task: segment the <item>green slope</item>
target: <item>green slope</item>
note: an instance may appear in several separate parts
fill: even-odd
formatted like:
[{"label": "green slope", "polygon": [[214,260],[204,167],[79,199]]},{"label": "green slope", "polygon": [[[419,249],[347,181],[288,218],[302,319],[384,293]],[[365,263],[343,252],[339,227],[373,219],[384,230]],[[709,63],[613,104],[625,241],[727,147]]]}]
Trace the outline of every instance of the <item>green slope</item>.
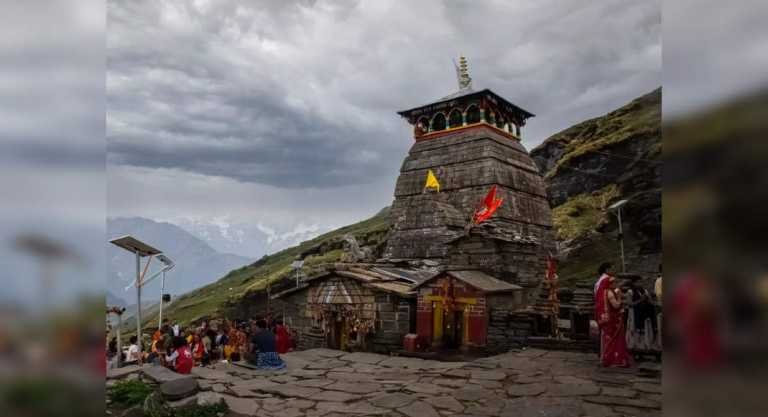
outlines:
[{"label": "green slope", "polygon": [[661,89],[656,89],[615,110],[572,126],[548,138],[530,152],[545,178],[552,208],[553,224],[561,252],[560,277],[562,287],[594,281],[598,265],[605,261],[620,265],[617,237],[617,222],[615,217],[606,211],[606,207],[622,199],[629,199],[630,203],[623,209],[624,240],[628,271],[649,275],[656,271],[661,251],[661,155],[662,149],[661,126]]},{"label": "green slope", "polygon": [[[561,155],[553,166],[544,168],[545,179],[549,179],[566,173],[562,173],[563,167],[567,167],[575,159],[592,154],[624,142],[636,140],[647,137],[660,137],[661,103],[661,88],[640,97],[621,107],[602,116],[587,120],[562,131],[546,139],[544,143],[531,152],[536,153],[537,149],[549,145],[557,144],[562,146]],[[631,156],[646,158],[659,158],[661,153],[661,144],[659,140],[657,145],[644,150],[643,154]]]},{"label": "green slope", "polygon": [[226,275],[213,283],[182,295],[167,308],[164,316],[177,320],[184,325],[207,316],[223,316],[230,306],[236,304],[238,300],[254,292],[265,291],[267,284],[274,285],[283,279],[293,279],[291,264],[298,255],[305,255],[304,274],[309,275],[321,265],[339,260],[342,253],[342,237],[348,233],[354,236],[364,246],[376,245],[384,241],[389,227],[389,211],[387,207],[369,219],[330,232],[295,246],[262,258],[253,264],[231,271]]}]

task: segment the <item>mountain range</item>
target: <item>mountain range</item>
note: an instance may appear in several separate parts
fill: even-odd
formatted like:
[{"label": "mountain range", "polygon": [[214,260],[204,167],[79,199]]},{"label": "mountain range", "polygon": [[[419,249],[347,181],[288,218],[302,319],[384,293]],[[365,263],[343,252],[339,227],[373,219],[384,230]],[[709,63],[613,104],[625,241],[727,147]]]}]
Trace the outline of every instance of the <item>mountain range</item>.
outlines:
[{"label": "mountain range", "polygon": [[219,252],[235,254],[247,257],[257,258],[270,253],[274,253],[331,230],[330,229],[316,224],[299,224],[288,230],[280,230],[276,227],[259,222],[255,223],[236,222],[227,216],[221,216],[213,218],[198,218],[186,217],[170,220],[170,223],[177,225],[203,241]]},{"label": "mountain range", "polygon": [[[155,221],[138,217],[130,218],[110,218],[107,222],[108,240],[125,235],[131,235],[158,249],[175,262],[175,267],[166,273],[165,293],[176,295],[185,293],[214,281],[234,268],[238,268],[253,262],[253,258],[217,251],[205,242],[187,231],[173,224]],[[126,289],[135,279],[136,269],[134,256],[126,251],[107,242],[107,300],[124,305],[135,304],[135,291],[133,287]],[[144,287],[142,300],[148,302],[160,300],[161,281],[159,277]],[[152,259],[147,276],[159,270],[161,265],[158,261]],[[146,258],[141,262],[143,267]]]}]

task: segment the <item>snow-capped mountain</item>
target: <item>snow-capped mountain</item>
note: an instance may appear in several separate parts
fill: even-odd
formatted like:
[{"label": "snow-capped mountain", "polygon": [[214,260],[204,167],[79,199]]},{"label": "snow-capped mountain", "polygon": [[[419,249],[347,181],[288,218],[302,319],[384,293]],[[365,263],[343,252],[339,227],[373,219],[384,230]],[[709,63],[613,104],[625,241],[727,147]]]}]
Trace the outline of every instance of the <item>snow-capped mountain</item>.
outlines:
[{"label": "snow-capped mountain", "polygon": [[[175,262],[176,266],[167,273],[166,293],[181,294],[210,283],[222,277],[232,270],[252,263],[257,257],[246,257],[217,250],[196,236],[173,224],[153,221],[145,218],[136,217],[132,218],[115,218],[107,220],[107,231],[109,239],[125,235],[131,235],[161,250]],[[114,296],[125,299],[131,302],[135,301],[135,289],[125,290],[135,278],[135,258],[129,253],[107,242],[107,265],[108,271],[107,288]],[[143,293],[147,301],[160,299],[161,279],[156,279],[145,287]],[[160,263],[152,260],[147,277],[160,269]]]},{"label": "snow-capped mountain", "polygon": [[207,243],[217,251],[236,254],[257,259],[266,254],[270,254],[295,245],[303,241],[311,239],[334,228],[333,226],[322,226],[315,224],[306,224],[300,223],[289,229],[284,229],[258,222],[252,224],[232,221],[226,217],[218,217],[210,219],[190,218],[173,219],[171,222],[186,230]]}]

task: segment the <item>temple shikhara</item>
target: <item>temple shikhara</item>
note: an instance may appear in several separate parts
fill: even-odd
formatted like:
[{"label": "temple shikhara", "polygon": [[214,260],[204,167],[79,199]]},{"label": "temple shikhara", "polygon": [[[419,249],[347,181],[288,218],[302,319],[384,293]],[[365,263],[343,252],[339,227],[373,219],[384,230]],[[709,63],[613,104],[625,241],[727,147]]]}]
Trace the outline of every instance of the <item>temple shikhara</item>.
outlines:
[{"label": "temple shikhara", "polygon": [[535,334],[540,326],[531,317],[546,287],[542,286],[547,270],[547,256],[555,252],[550,209],[543,181],[537,167],[521,143],[525,122],[534,115],[490,90],[473,88],[466,59],[462,57],[457,68],[458,91],[429,103],[398,112],[413,128],[413,144],[401,167],[390,212],[391,226],[383,253],[376,259],[359,256],[306,279],[298,286],[273,296],[276,308],[287,312],[286,318],[297,333],[299,348],[324,347],[385,352],[400,350],[436,351],[445,349],[474,350],[489,352],[505,351],[521,337]]}]

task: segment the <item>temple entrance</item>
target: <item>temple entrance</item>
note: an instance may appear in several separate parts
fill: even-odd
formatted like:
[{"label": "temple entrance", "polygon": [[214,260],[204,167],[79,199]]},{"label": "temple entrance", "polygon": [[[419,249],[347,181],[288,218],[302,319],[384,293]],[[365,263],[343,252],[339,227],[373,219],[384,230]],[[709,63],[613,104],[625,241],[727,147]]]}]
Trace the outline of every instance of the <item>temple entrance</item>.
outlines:
[{"label": "temple entrance", "polygon": [[343,346],[342,340],[344,333],[344,320],[340,320],[339,316],[337,312],[332,312],[330,315],[327,329],[328,329],[326,337],[327,343],[328,348],[333,349],[341,350]]},{"label": "temple entrance", "polygon": [[448,311],[444,322],[443,337],[443,347],[447,349],[459,349],[463,344],[463,339],[464,315],[462,310]]}]

